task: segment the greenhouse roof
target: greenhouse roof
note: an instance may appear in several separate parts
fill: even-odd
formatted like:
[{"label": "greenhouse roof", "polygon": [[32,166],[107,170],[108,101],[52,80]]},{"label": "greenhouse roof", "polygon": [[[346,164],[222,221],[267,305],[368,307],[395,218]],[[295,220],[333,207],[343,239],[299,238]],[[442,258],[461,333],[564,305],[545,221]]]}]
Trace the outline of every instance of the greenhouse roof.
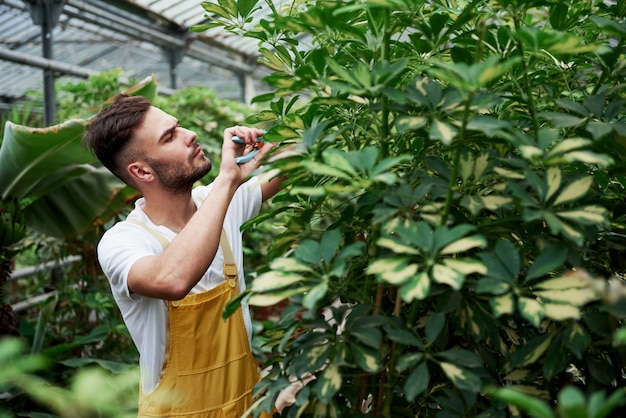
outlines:
[{"label": "greenhouse roof", "polygon": [[[260,91],[265,87],[258,81],[268,72],[265,67],[257,65],[258,47],[256,40],[239,37],[216,28],[200,33],[190,33],[189,26],[206,22],[206,14],[199,0],[0,0],[0,106],[4,107],[23,96],[26,90],[43,90],[43,70],[53,70],[55,79],[65,75],[69,80],[119,68],[124,78],[142,79],[155,74],[162,91],[190,86],[208,86],[225,98],[248,100],[256,91],[250,92],[249,85]],[[42,13],[53,18],[51,34],[51,53],[46,53],[41,22]],[[255,12],[255,22],[267,12],[263,8]],[[43,4],[47,9],[37,9]]]}]

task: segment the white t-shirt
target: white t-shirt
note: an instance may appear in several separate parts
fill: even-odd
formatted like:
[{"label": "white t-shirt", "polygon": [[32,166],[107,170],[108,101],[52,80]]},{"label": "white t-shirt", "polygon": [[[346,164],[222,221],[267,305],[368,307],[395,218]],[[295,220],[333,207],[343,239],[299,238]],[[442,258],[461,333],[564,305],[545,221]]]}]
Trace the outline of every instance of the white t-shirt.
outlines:
[{"label": "white t-shirt", "polygon": [[[133,264],[142,257],[161,254],[163,249],[160,243],[147,231],[139,225],[126,221],[117,223],[104,234],[98,246],[98,258],[103,271],[110,283],[113,295],[140,356],[140,363],[142,390],[148,395],[158,386],[165,353],[167,314],[167,301],[129,293],[127,282],[128,274]],[[224,225],[238,270],[241,290],[245,289],[243,261],[241,224],[259,214],[262,201],[261,189],[257,178],[253,178],[238,188],[228,208]],[[220,247],[211,265],[197,285],[191,290],[190,294],[200,293],[211,289],[223,282],[223,255]],[[139,198],[128,218],[136,218],[171,241],[177,234],[163,226],[153,224],[143,211],[145,199]],[[209,195],[212,185],[196,187],[193,194],[196,205],[200,206],[200,199],[205,199],[202,204],[210,206],[211,200]],[[250,314],[247,306],[242,306],[245,325],[250,339],[252,330]]]}]

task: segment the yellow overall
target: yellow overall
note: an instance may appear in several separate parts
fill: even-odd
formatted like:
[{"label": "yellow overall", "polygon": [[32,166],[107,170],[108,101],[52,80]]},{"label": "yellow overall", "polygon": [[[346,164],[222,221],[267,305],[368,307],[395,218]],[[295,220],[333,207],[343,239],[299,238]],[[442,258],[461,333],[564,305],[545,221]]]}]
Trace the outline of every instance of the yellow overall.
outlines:
[{"label": "yellow overall", "polygon": [[[188,295],[180,301],[168,301],[168,338],[165,364],[159,384],[151,394],[140,392],[138,417],[239,418],[252,404],[252,389],[259,379],[258,367],[251,352],[241,307],[226,320],[221,319],[226,304],[238,293],[239,282],[237,270],[226,233],[223,229],[220,244],[225,259],[224,268],[225,282],[206,292]],[[141,223],[152,234],[165,246],[169,243],[162,235]]]}]

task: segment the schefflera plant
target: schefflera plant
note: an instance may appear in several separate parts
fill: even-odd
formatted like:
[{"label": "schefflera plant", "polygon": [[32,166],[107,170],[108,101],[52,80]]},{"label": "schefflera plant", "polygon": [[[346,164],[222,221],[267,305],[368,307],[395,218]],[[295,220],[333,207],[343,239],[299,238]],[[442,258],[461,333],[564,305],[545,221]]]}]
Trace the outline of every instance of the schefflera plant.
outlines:
[{"label": "schefflera plant", "polygon": [[[518,416],[525,412],[537,416],[603,416],[619,412],[624,400],[624,261],[624,145],[626,130],[624,103],[624,12],[618,5],[601,2],[545,2],[532,0],[468,2],[394,0],[290,3],[279,7],[270,2],[224,1],[203,4],[211,23],[195,28],[200,31],[216,26],[260,40],[260,61],[275,71],[264,79],[274,90],[255,99],[268,106],[248,120],[267,128],[266,141],[297,140],[298,152],[267,165],[289,174],[289,188],[274,199],[274,210],[252,221],[249,226],[268,220],[276,224],[276,233],[250,287],[232,306],[243,300],[260,307],[288,300],[277,322],[266,323],[266,376],[255,389],[259,399],[252,413],[271,408],[280,392],[295,380],[307,381],[282,414],[288,417],[311,416]],[[271,14],[258,17],[261,5],[268,7]]]}]

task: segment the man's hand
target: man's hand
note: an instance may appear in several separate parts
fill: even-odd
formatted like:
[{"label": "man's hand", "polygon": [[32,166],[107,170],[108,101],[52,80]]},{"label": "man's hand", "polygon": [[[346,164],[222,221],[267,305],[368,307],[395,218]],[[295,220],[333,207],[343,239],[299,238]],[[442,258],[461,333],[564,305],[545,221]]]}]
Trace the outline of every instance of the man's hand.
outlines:
[{"label": "man's hand", "polygon": [[[261,161],[274,146],[273,144],[265,143],[259,148],[255,156],[248,162],[238,165],[234,158],[243,156],[253,151],[258,145],[258,140],[264,133],[261,129],[239,126],[235,126],[224,130],[224,141],[222,147],[222,160],[220,170],[220,174],[225,176],[233,181],[237,181],[241,185],[260,165]],[[233,137],[240,138],[237,142],[233,141]]]}]

